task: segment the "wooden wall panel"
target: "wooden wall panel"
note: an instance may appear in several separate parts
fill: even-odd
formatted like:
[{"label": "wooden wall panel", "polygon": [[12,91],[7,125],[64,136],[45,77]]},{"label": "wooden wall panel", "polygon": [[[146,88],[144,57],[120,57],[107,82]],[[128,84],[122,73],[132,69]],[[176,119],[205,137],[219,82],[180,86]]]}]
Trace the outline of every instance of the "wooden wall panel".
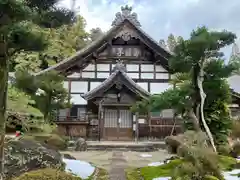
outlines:
[{"label": "wooden wall panel", "polygon": [[72,125],[68,126],[69,128],[69,135],[73,137],[86,137],[87,133],[86,132],[87,126],[85,125]]},{"label": "wooden wall panel", "polygon": [[58,132],[63,135],[66,136],[67,136],[66,126],[64,125],[58,125]]},{"label": "wooden wall panel", "polygon": [[58,131],[62,134],[66,136],[75,137],[81,137],[86,138],[87,136],[87,125],[58,125]]},{"label": "wooden wall panel", "polygon": [[[171,135],[171,132],[173,132],[173,136],[182,132],[182,127],[180,123],[176,123],[175,127],[174,125],[174,121],[171,119],[152,119],[151,122],[151,126],[148,125],[150,124],[139,124],[139,138],[142,139],[140,138],[146,139],[144,138],[155,139],[163,139],[167,136]],[[174,130],[173,128],[174,126]]]}]

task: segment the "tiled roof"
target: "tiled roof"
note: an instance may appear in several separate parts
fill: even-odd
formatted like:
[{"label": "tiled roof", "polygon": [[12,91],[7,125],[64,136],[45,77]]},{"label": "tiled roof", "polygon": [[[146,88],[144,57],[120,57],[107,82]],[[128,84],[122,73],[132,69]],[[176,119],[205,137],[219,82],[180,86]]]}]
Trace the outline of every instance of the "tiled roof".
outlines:
[{"label": "tiled roof", "polygon": [[150,93],[142,88],[131,79],[124,70],[124,69],[121,64],[117,64],[115,67],[115,71],[103,82],[98,86],[92,90],[82,95],[83,98],[87,100],[94,98],[98,93],[98,92],[103,90],[106,91],[112,87],[115,83],[114,83],[117,76],[122,76],[123,78],[121,82],[120,83],[127,86],[130,90],[138,94],[142,97],[145,98],[151,95],[150,94]]},{"label": "tiled roof", "polygon": [[62,68],[63,67],[68,68],[74,65],[75,60],[80,60],[84,58],[95,50],[95,49],[100,47],[108,43],[108,39],[116,34],[118,31],[124,24],[126,22],[130,23],[143,37],[144,40],[146,40],[148,46],[151,48],[166,61],[169,60],[161,54],[160,51],[170,56],[172,54],[166,47],[161,44],[160,44],[152,38],[145,32],[141,29],[141,27],[137,25],[134,21],[127,17],[123,16],[123,19],[118,23],[113,26],[110,30],[105,33],[95,41],[76,53],[76,54],[66,59],[55,65],[37,73],[34,75],[39,75],[47,71],[52,70],[58,70]]}]

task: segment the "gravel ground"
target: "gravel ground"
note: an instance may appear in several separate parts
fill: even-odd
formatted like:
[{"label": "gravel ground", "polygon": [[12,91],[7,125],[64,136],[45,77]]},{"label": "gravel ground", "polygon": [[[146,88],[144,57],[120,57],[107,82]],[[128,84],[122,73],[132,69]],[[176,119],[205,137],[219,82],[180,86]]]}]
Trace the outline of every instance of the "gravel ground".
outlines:
[{"label": "gravel ground", "polygon": [[[130,167],[140,167],[147,166],[149,163],[154,162],[161,162],[167,158],[171,157],[170,153],[169,155],[165,150],[159,150],[159,151],[143,153],[144,152],[135,152],[131,151],[127,152],[123,152],[123,155],[127,162],[127,166]],[[61,153],[66,153],[71,155],[75,157],[76,159],[85,161],[90,162],[94,164],[99,167],[106,169],[106,170],[110,170],[112,157],[113,155],[113,151],[93,151],[79,152],[69,151],[65,151]],[[153,156],[151,157],[143,157],[139,156],[142,154],[149,154]]]}]

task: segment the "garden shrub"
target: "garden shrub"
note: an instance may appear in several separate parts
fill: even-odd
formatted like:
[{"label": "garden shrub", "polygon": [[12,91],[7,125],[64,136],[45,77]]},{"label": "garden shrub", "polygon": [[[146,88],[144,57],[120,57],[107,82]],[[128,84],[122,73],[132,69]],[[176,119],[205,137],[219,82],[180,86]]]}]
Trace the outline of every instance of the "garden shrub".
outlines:
[{"label": "garden shrub", "polygon": [[46,145],[50,148],[58,150],[65,150],[68,146],[68,142],[66,138],[64,137],[60,137],[59,135],[55,134],[39,134],[37,135],[27,135],[22,138],[27,139],[29,139],[34,140]]},{"label": "garden shrub", "polygon": [[222,170],[227,171],[231,171],[236,166],[237,162],[237,160],[235,158],[227,156],[219,155],[218,156],[218,160],[219,166]]},{"label": "garden shrub", "polygon": [[[223,170],[228,171],[232,170],[235,166],[237,162],[235,158],[220,155],[216,155],[211,149],[206,149],[200,151],[201,153],[197,152],[196,159],[194,154],[190,155],[194,151],[188,151],[191,153],[188,157],[176,159],[169,161],[169,162],[159,166],[148,166],[140,168],[132,169],[128,169],[126,173],[129,180],[138,179],[151,180],[155,178],[162,177],[177,177],[182,180],[199,180],[197,174],[201,173],[201,176],[204,176],[204,180],[220,180],[216,176],[219,172]],[[203,159],[198,157],[200,154],[206,154]],[[217,171],[217,173],[213,173],[212,171]],[[209,161],[210,162],[204,163],[205,161]],[[212,165],[207,164],[212,162]],[[208,168],[211,167],[213,166],[215,168]]]},{"label": "garden shrub", "polygon": [[221,155],[229,156],[232,149],[229,144],[225,144],[225,146],[223,143],[222,145],[218,145],[217,148],[218,153]]},{"label": "garden shrub", "polygon": [[45,168],[47,169],[43,169],[27,172],[23,174],[18,177],[11,179],[14,180],[83,180],[79,177],[78,177],[66,172],[57,170],[55,169]]},{"label": "garden shrub", "polygon": [[178,149],[178,155],[182,157],[183,157],[183,163],[174,169],[173,174],[173,179],[178,179],[176,178],[180,177],[184,179],[203,180],[206,175],[217,177],[220,180],[224,179],[221,173],[221,169],[219,168],[218,155],[214,152],[213,152],[211,148],[206,148],[197,146],[193,146],[181,145]]},{"label": "garden shrub", "polygon": [[240,138],[240,120],[233,120],[233,123],[231,135],[234,139]]},{"label": "garden shrub", "polygon": [[52,135],[51,135],[47,141],[47,143],[48,145],[58,149],[60,150],[64,150],[67,149],[67,141],[63,138],[58,135],[54,134]]},{"label": "garden shrub", "polygon": [[240,156],[240,141],[236,141],[233,145],[231,154],[232,154],[233,157],[237,157]]},{"label": "garden shrub", "polygon": [[190,131],[186,131],[185,133],[177,135],[178,136],[169,136],[165,138],[165,142],[170,153],[177,153],[177,150],[180,146],[185,144],[189,146],[195,146],[195,145],[203,147],[207,147],[207,143],[208,139],[205,133],[203,132]]},{"label": "garden shrub", "polygon": [[217,153],[213,152],[212,148],[209,147],[208,138],[204,132],[188,131],[184,132],[186,133],[180,135],[167,137],[165,141],[172,151],[177,151],[177,155],[182,158],[182,163],[175,167],[172,171],[171,175],[173,179],[181,178],[185,180],[193,180],[191,179],[197,180],[204,179],[206,175],[218,178],[219,180],[223,179],[219,165],[219,161]]},{"label": "garden shrub", "polygon": [[167,147],[168,152],[171,153],[175,153],[173,154],[177,153],[177,150],[179,146],[180,146],[182,142],[181,143],[181,139],[179,139],[175,136],[169,136],[165,138],[165,143]]}]

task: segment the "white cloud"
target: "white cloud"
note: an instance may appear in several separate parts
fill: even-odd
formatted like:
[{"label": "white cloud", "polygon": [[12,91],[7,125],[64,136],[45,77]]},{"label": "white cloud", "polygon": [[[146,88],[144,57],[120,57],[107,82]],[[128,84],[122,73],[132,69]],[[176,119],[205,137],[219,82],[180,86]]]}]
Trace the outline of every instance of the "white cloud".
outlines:
[{"label": "white cloud", "polygon": [[[87,0],[76,0],[76,6],[81,8],[77,11],[87,20],[87,31],[92,28],[99,27],[104,31],[108,30],[111,26],[111,23],[115,16],[115,13],[120,11],[120,7],[127,4],[133,7],[133,11],[136,12],[144,30],[157,41],[160,39],[166,39],[169,34],[171,33],[185,37],[189,35],[192,30],[198,26],[205,25],[212,29],[226,29],[234,32],[240,35],[240,25],[239,21],[240,13],[240,0],[233,0],[229,1],[223,0],[157,0]],[[65,7],[71,7],[71,0],[62,0],[61,5]],[[230,51],[226,49],[228,56]]]}]

